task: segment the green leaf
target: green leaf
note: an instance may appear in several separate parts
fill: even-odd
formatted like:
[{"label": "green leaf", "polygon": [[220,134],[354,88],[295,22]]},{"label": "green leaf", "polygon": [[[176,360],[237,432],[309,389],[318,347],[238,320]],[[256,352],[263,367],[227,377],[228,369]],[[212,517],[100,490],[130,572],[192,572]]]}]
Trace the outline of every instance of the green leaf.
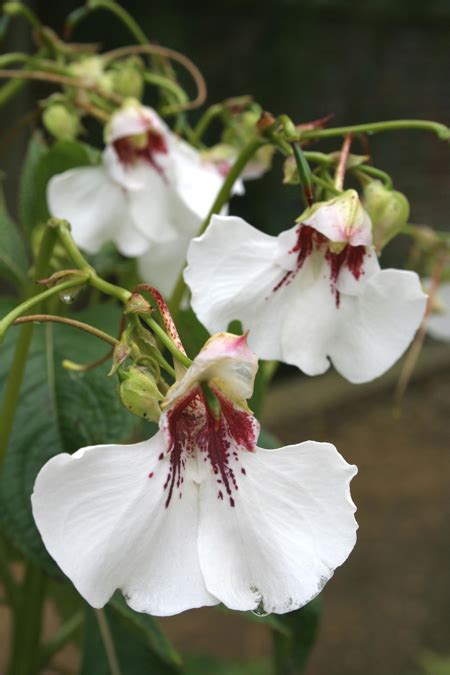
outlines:
[{"label": "green leaf", "polygon": [[0,277],[5,279],[16,285],[23,286],[27,283],[27,276],[28,262],[24,244],[15,224],[12,220],[7,212],[2,198],[0,198]]},{"label": "green leaf", "polygon": [[20,179],[19,194],[19,215],[22,226],[26,231],[30,231],[36,223],[36,205],[37,201],[36,194],[36,182],[37,168],[42,157],[46,155],[48,151],[48,147],[44,141],[40,132],[35,132],[30,139],[24,161]]},{"label": "green leaf", "polygon": [[96,151],[88,145],[73,141],[61,141],[54,143],[49,149],[45,146],[38,136],[34,136],[30,141],[21,181],[20,198],[21,202],[19,209],[24,225],[27,229],[31,229],[40,223],[46,222],[50,216],[47,205],[46,192],[48,182],[52,176],[77,167],[94,164],[98,156]]},{"label": "green leaf", "polygon": [[[83,373],[68,372],[60,365],[64,358],[85,362],[94,361],[105,354],[105,345],[89,335],[62,325],[44,324],[34,328],[33,338],[9,446],[0,480],[0,521],[11,540],[36,564],[54,573],[58,570],[44,548],[32,517],[30,498],[36,475],[46,461],[60,452],[72,452],[85,445],[122,441],[129,437],[134,427],[134,419],[119,402],[114,380],[106,376],[108,365]],[[91,311],[80,313],[75,316],[110,333],[116,333],[119,317],[118,308],[110,304],[100,304]],[[11,363],[18,328],[11,328],[0,350],[0,390],[3,385]]]},{"label": "green leaf", "polygon": [[277,618],[291,631],[289,636],[284,635],[278,631],[272,633],[274,645],[274,655],[275,675],[299,675],[303,673],[317,636],[321,613],[321,602],[319,596],[299,610],[281,615]]},{"label": "green leaf", "polygon": [[[136,633],[135,621],[125,616],[112,605],[108,605],[104,610],[104,614],[113,643],[121,675],[141,675],[148,673],[154,675],[175,675],[180,672],[179,668],[174,664],[162,659],[153,650],[149,643]],[[95,611],[88,607],[86,613],[84,649],[80,675],[111,675],[104,644]],[[156,619],[147,618],[156,623]]]},{"label": "green leaf", "polygon": [[147,643],[159,658],[170,665],[176,667],[180,666],[182,662],[181,658],[162,630],[160,626],[155,618],[146,614],[136,612],[129,607],[120,593],[117,593],[109,604],[116,614],[124,619],[127,623],[129,629],[133,631],[136,636],[140,638],[142,642]]}]

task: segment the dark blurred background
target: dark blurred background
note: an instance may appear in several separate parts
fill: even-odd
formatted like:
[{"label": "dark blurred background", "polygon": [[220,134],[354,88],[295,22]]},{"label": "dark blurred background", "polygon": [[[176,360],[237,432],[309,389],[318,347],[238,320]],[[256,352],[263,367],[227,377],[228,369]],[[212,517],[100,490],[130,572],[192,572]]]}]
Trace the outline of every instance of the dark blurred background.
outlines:
[{"label": "dark blurred background", "polygon": [[[399,420],[392,416],[393,375],[372,389],[339,383],[335,375],[279,385],[272,397],[265,421],[285,443],[311,438],[333,441],[349,460],[361,467],[353,492],[359,508],[360,538],[353,556],[324,591],[325,620],[307,675],[414,675],[421,672],[419,662],[425,649],[450,654],[449,446],[449,398],[450,350],[447,346],[432,353],[409,391]],[[122,1],[152,40],[187,53],[203,71],[208,83],[210,104],[227,97],[251,93],[267,111],[288,113],[298,123],[333,113],[336,125],[400,118],[423,118],[449,124],[450,0],[346,0],[218,0],[208,3],[178,0]],[[371,138],[370,147],[376,165],[391,174],[396,188],[405,192],[411,203],[411,221],[443,229],[449,228],[448,205],[450,171],[448,145],[427,132],[390,132]],[[267,656],[271,645],[263,629],[232,617],[201,610],[163,622],[180,646],[193,650],[212,650],[226,658],[259,659]],[[233,210],[260,228],[275,232],[290,226],[300,209],[296,187],[281,187],[281,163],[276,163],[275,170],[256,183],[247,183],[247,196],[234,199]],[[73,38],[82,41],[100,41],[108,48],[132,42],[125,29],[110,13],[99,11],[81,25]],[[18,173],[26,142],[26,133],[20,133],[0,157],[0,166],[8,171],[7,188],[9,203],[14,203]],[[66,0],[42,0],[29,3],[45,22],[59,31],[65,15],[80,4]],[[43,87],[30,85],[2,113],[2,134],[17,117],[31,108]],[[30,48],[29,27],[18,18],[4,45],[5,51]],[[339,140],[319,146],[326,150],[339,148]],[[387,262],[399,254],[395,246],[387,250]]]}]

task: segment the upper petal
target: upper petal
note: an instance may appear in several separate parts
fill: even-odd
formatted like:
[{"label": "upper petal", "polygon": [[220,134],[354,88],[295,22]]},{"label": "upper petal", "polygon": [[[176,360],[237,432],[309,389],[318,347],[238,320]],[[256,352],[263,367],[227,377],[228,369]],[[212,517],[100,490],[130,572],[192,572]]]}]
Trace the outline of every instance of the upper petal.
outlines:
[{"label": "upper petal", "polygon": [[32,498],[33,514],[47,549],[84,598],[95,607],[102,607],[119,587],[133,609],[156,615],[170,615],[194,607],[217,604],[217,600],[206,590],[199,565],[197,546],[198,514],[198,488],[186,475],[181,498],[172,499],[166,508],[167,493],[164,487],[170,470],[170,457],[164,454],[165,447],[160,432],[148,441],[129,446],[98,446],[81,449],[73,455],[61,454],[50,460],[38,474]]},{"label": "upper petal", "polygon": [[241,470],[235,469],[238,488],[235,493],[234,507],[218,497],[214,479],[203,482],[200,489],[199,558],[207,589],[229,608],[243,611],[255,609],[261,604],[266,612],[285,613],[303,606],[318,594],[338,566],[344,562],[355,544],[357,524],[354,518],[355,508],[350,496],[349,484],[356,471],[356,467],[348,465],[331,444],[308,442],[271,451],[257,449],[257,453],[241,453],[238,460]]},{"label": "upper petal", "polygon": [[258,365],[258,360],[256,356],[247,346],[247,339],[245,335],[239,336],[227,333],[220,333],[210,338],[206,343],[182,378],[171,387],[165,399],[165,406],[171,406],[178,399],[184,397],[189,390],[197,384],[203,382],[209,382],[217,385],[230,398],[235,401],[241,401],[250,398],[253,392],[253,387]]},{"label": "upper petal", "polygon": [[320,203],[313,207],[311,215],[301,220],[303,224],[309,225],[325,236],[331,241],[340,243],[347,242],[354,246],[362,245],[367,246],[372,243],[371,221],[367,213],[364,209],[355,190],[347,190],[341,195],[327,202]]},{"label": "upper petal", "polygon": [[151,129],[153,129],[161,133],[168,133],[168,128],[162,120],[153,109],[142,105],[137,101],[130,100],[118,111],[112,115],[107,129],[107,140],[110,144],[121,138],[142,134]]},{"label": "upper petal", "polygon": [[399,359],[411,342],[423,318],[428,297],[423,293],[418,275],[410,271],[388,269],[380,271],[364,282],[362,292],[357,296],[348,296],[342,295],[337,315],[339,323],[334,339],[329,343],[329,354],[337,370],[348,380],[355,383],[369,381],[383,374]]}]

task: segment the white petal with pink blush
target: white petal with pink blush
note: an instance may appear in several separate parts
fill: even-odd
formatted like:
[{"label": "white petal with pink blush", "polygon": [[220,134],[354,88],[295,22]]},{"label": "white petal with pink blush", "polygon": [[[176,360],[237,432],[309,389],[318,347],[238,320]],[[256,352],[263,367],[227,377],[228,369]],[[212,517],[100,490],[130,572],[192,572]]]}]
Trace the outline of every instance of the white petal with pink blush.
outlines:
[{"label": "white petal with pink blush", "polygon": [[[344,193],[347,203],[343,206],[338,199],[314,207],[297,226],[275,237],[263,234],[238,217],[214,216],[205,234],[190,243],[185,279],[192,293],[192,306],[199,319],[211,333],[226,329],[231,321],[238,319],[249,333],[249,345],[260,358],[281,361],[298,367],[310,376],[326,372],[331,361],[339,372],[351,382],[359,383],[371,380],[383,374],[399,359],[411,342],[423,318],[426,302],[418,277],[414,272],[391,269],[381,271],[374,248],[369,243],[368,217],[360,205],[348,204],[348,194]],[[351,215],[352,221],[346,224],[342,213]]]},{"label": "white petal with pink blush", "polygon": [[154,111],[135,102],[129,102],[120,110],[113,114],[106,131],[107,144],[102,156],[102,164],[97,167],[80,167],[52,177],[47,187],[47,198],[50,212],[53,216],[66,219],[71,223],[73,238],[82,249],[95,254],[105,242],[114,242],[123,255],[131,257],[141,256],[157,245],[180,240],[184,253],[186,237],[194,236],[212,204],[224,180],[218,168],[202,160],[200,153],[173,133]]},{"label": "white petal with pink blush", "polygon": [[[102,607],[119,588],[132,608],[155,615],[170,615],[190,608],[221,603],[233,609],[283,613],[299,608],[317,595],[338,566],[344,562],[355,545],[357,527],[349,485],[357,469],[346,462],[332,445],[310,441],[274,450],[263,450],[256,445],[260,427],[244,401],[251,395],[257,366],[255,355],[249,350],[245,338],[222,333],[210,339],[183,377],[174,384],[166,398],[159,431],[152,439],[134,445],[98,446],[81,449],[73,455],[61,454],[50,460],[38,473],[32,498],[33,514],[47,550],[91,606]],[[218,408],[211,409],[204,386],[218,403]]]}]

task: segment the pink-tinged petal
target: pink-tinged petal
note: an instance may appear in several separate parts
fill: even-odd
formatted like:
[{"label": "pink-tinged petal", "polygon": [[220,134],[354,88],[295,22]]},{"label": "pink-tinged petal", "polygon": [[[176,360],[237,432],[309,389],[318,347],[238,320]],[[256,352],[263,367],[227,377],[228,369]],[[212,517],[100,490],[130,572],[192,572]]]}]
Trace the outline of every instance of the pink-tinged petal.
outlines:
[{"label": "pink-tinged petal", "polygon": [[450,341],[450,283],[443,283],[438,288],[434,302],[435,310],[428,318],[427,327],[428,332],[434,339],[445,341]]},{"label": "pink-tinged petal", "polygon": [[135,610],[156,615],[171,615],[194,607],[217,604],[217,600],[206,589],[199,565],[197,545],[198,517],[198,486],[190,479],[189,466],[185,468],[182,496],[170,501],[167,507],[167,484],[171,468],[162,437],[160,433],[148,441],[129,446],[100,446],[81,449],[72,456],[65,454],[58,455],[49,461],[38,474],[32,499],[34,517],[47,549],[84,598],[95,607],[102,607],[116,590],[121,589],[129,605]]},{"label": "pink-tinged petal", "polygon": [[353,246],[369,246],[372,242],[372,235],[370,218],[364,209],[355,190],[348,190],[341,195],[327,202],[320,203],[313,207],[311,215],[306,214],[306,219],[302,219],[302,223],[314,228],[332,242],[341,243],[349,243]]},{"label": "pink-tinged petal", "polygon": [[357,296],[341,295],[339,309],[337,313],[339,323],[334,338],[330,343],[328,352],[336,369],[349,381],[359,383],[372,380],[386,372],[402,355],[412,341],[416,332],[422,321],[426,306],[427,296],[423,293],[418,275],[409,271],[388,269],[380,271],[364,282],[363,291]]},{"label": "pink-tinged petal", "polygon": [[334,570],[345,561],[355,544],[357,525],[354,516],[355,508],[350,495],[349,484],[357,468],[347,464],[332,444],[309,442],[273,450],[257,449],[256,453],[241,453],[233,466],[237,482],[233,507],[218,496],[216,482],[212,479],[204,481],[200,487],[199,555],[201,567],[208,590],[229,608],[242,611],[259,609],[280,614],[294,610],[304,605],[317,595],[333,574]]},{"label": "pink-tinged petal", "polygon": [[148,252],[138,259],[138,267],[141,278],[146,282],[157,288],[166,298],[170,296],[175,286],[177,280],[181,272],[185,261],[190,239],[184,236],[180,236],[175,240],[164,243],[152,242]]},{"label": "pink-tinged petal", "polygon": [[130,136],[140,135],[152,129],[164,134],[168,133],[168,129],[165,124],[153,109],[141,105],[137,102],[125,105],[122,109],[113,114],[107,129],[107,140],[109,144],[119,139]]},{"label": "pink-tinged petal", "polygon": [[254,329],[264,315],[270,328],[266,338],[271,345],[276,344],[277,334],[276,307],[271,303],[269,307],[266,299],[272,297],[272,290],[282,274],[282,270],[273,263],[277,239],[260,232],[240,218],[215,215],[205,233],[191,242],[188,252],[188,266],[185,272],[185,279],[192,293],[192,306],[199,319],[212,334],[227,328],[228,324],[235,319],[243,321],[245,329],[250,328],[249,342],[251,349]]},{"label": "pink-tinged petal", "polygon": [[[67,219],[72,227],[72,234],[76,243],[84,250],[94,254],[106,243],[112,241],[116,242],[120,251],[125,255],[141,255],[148,247],[148,243],[134,229],[127,208],[127,201],[121,188],[110,180],[102,167],[90,167],[69,170],[50,179],[47,190],[47,198],[50,213],[55,217]],[[129,241],[124,237],[124,233],[129,233]]]},{"label": "pink-tinged petal", "polygon": [[185,397],[190,390],[198,384],[203,382],[216,384],[229,398],[235,401],[241,401],[250,398],[253,392],[254,381],[258,366],[258,360],[255,354],[248,348],[246,335],[238,336],[227,333],[220,333],[210,338],[206,343],[182,378],[170,388],[165,400],[165,406],[170,407],[179,399]]}]

